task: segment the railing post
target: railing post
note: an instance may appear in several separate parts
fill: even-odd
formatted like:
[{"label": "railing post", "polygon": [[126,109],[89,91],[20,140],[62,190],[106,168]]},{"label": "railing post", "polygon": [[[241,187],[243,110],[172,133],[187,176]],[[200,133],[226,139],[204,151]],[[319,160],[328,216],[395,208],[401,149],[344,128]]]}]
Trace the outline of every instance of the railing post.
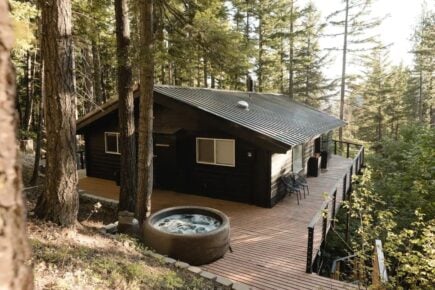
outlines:
[{"label": "railing post", "polygon": [[346,196],[347,182],[347,173],[344,177],[343,182],[342,198],[343,201],[346,200]]},{"label": "railing post", "polygon": [[314,230],[314,228],[312,227],[308,227],[308,234],[307,253],[307,258],[306,269],[306,273],[312,273],[312,264],[313,248]]},{"label": "railing post", "polygon": [[[322,238],[321,242],[323,242],[326,238],[327,225],[328,217],[328,213],[327,210],[325,215],[323,212],[322,217]],[[328,205],[327,207],[324,209],[328,209]]]},{"label": "railing post", "polygon": [[364,165],[365,159],[364,161],[365,157],[365,150],[364,146],[362,146],[361,157],[362,157],[361,162],[361,166],[365,166]]},{"label": "railing post", "polygon": [[335,223],[336,207],[336,200],[337,192],[337,188],[336,188],[333,194],[332,207],[331,223],[331,227],[333,228],[335,227]]},{"label": "railing post", "polygon": [[80,154],[80,159],[81,169],[84,169],[85,167],[84,155],[84,151],[81,151]]},{"label": "railing post", "polygon": [[347,157],[345,158],[349,158],[350,154],[349,150],[350,144],[349,143],[345,143],[347,144],[347,151],[346,155]]},{"label": "railing post", "polygon": [[337,142],[338,141],[334,140],[334,154],[337,155]]},{"label": "railing post", "polygon": [[350,167],[349,182],[349,191],[348,191],[349,193],[352,189],[352,183],[353,167],[353,163]]}]

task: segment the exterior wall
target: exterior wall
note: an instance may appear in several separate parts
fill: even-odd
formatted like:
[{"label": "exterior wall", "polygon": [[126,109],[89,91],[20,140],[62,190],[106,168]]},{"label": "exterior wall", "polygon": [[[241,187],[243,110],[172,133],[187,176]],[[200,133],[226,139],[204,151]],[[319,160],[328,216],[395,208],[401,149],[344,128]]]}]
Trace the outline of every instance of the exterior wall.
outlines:
[{"label": "exterior wall", "polygon": [[[285,190],[280,181],[281,176],[292,172],[292,148],[284,154],[272,154],[271,159],[271,198],[272,204],[276,203],[286,194]],[[307,172],[307,166],[308,160],[314,153],[314,142],[315,138],[313,138],[307,142],[303,146],[303,155],[302,153],[303,161],[303,171],[305,175]]]},{"label": "exterior wall", "polygon": [[284,190],[281,186],[280,181],[280,177],[291,172],[292,170],[292,150],[290,149],[284,154],[272,154],[271,159],[271,199],[279,199],[279,197],[285,194]]},{"label": "exterior wall", "polygon": [[[155,155],[155,185],[162,188],[188,193],[255,204],[264,207],[270,207],[270,153],[248,141],[210,127],[206,121],[195,115],[173,110],[156,104],[155,109],[154,129]],[[86,129],[85,135],[87,163],[87,176],[115,180],[120,164],[120,155],[105,153],[104,132],[118,132],[118,121],[117,110],[95,122]],[[196,137],[226,138],[235,140],[236,167],[229,167],[196,163]],[[136,111],[136,122],[138,116]]]},{"label": "exterior wall", "polygon": [[115,173],[119,171],[120,161],[120,155],[105,153],[105,147],[104,132],[118,132],[117,115],[113,114],[110,114],[105,117],[95,122],[85,133],[85,147],[86,165],[87,175],[91,177],[103,178],[104,179],[115,180]]},{"label": "exterior wall", "polygon": [[307,166],[309,158],[314,155],[314,140],[318,137],[314,138],[313,138],[307,142],[303,145],[303,158],[304,174],[307,174],[307,170],[308,166]]}]

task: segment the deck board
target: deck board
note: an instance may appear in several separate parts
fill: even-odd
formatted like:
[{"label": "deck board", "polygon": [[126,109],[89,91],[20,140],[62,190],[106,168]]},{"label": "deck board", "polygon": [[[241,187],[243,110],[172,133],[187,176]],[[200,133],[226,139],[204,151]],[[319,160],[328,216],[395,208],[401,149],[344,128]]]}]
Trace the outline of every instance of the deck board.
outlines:
[{"label": "deck board", "polygon": [[[302,199],[298,207],[295,196],[286,197],[273,208],[268,209],[250,205],[169,191],[154,190],[152,200],[153,212],[170,206],[193,205],[213,207],[226,213],[230,217],[231,231],[231,245],[234,253],[227,253],[224,258],[203,267],[207,270],[214,273],[259,289],[355,289],[354,285],[349,284],[312,274],[305,274],[307,241],[307,226],[325,200],[324,193],[331,190],[348,170],[353,161],[337,156],[332,156],[328,164],[328,171],[322,173],[318,178],[307,178],[311,194]],[[118,199],[119,188],[111,181],[87,177],[80,180],[80,188],[88,193],[111,199]],[[320,240],[317,233],[314,240],[314,248],[315,252],[320,246]],[[338,184],[337,201],[341,201],[342,193],[342,184]]]}]

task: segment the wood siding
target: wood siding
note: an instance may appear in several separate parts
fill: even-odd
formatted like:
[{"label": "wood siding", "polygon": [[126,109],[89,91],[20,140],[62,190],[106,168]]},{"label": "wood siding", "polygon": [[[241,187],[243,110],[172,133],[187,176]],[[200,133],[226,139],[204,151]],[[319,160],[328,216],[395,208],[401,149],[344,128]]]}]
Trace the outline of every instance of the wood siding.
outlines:
[{"label": "wood siding", "polygon": [[93,124],[93,126],[88,129],[85,134],[85,144],[86,164],[87,176],[115,180],[116,174],[119,170],[120,164],[120,155],[105,153],[105,147],[104,132],[118,132],[118,126],[117,121],[118,119],[117,112],[114,112],[100,119]]},{"label": "wood siding", "polygon": [[[222,131],[210,124],[199,115],[180,111],[155,104],[154,137],[155,163],[154,168],[155,172],[154,183],[157,188],[176,190],[182,192],[229,200],[244,202],[266,207],[271,206],[270,191],[270,152],[246,140]],[[120,164],[120,155],[105,153],[104,132],[118,132],[118,121],[117,110],[96,121],[88,127],[85,133],[87,164],[87,176],[115,180]],[[196,137],[235,139],[235,149],[236,163],[235,167],[201,164],[196,163]],[[138,114],[136,109],[136,121]]]}]

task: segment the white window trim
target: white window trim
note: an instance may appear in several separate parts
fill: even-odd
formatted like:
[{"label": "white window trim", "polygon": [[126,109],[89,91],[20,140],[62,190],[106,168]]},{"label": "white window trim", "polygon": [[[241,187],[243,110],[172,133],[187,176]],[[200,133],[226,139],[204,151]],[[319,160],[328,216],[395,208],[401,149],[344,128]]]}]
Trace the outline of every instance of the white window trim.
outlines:
[{"label": "white window trim", "polygon": [[[104,133],[105,149],[105,153],[109,154],[120,155],[119,146],[119,137],[120,133],[116,132],[106,132]],[[107,136],[109,135],[113,136],[116,136],[117,143],[116,141],[117,147],[117,151],[109,151],[107,148]]]},{"label": "white window trim", "polygon": [[[213,138],[197,137],[196,140],[196,162],[199,164],[203,164],[219,166],[231,167],[235,167],[236,159],[235,144],[235,140],[233,139],[225,139]],[[233,146],[234,157],[233,164],[227,164],[217,163],[216,160],[217,154],[216,149],[217,147],[215,142],[220,140],[223,141],[231,141]],[[202,140],[212,140],[214,145],[214,162],[210,162],[202,161],[199,160],[199,149],[198,151],[199,145],[199,141]]]}]

